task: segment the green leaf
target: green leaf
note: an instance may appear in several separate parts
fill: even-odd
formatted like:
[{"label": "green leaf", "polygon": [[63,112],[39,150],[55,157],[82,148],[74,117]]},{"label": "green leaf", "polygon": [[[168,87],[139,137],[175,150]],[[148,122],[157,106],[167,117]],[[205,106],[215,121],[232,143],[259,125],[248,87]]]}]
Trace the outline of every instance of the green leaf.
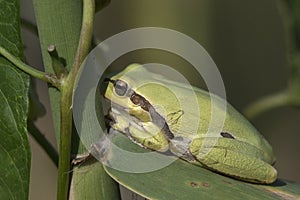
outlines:
[{"label": "green leaf", "polygon": [[[65,61],[66,66],[65,66],[68,70],[72,67],[78,44],[81,26],[82,10],[82,0],[33,0],[36,19],[37,21],[38,30],[44,65],[45,71],[53,73],[51,62],[51,58],[48,53],[47,49],[49,45],[55,45],[59,56],[61,58]],[[59,144],[60,113],[60,94],[57,89],[53,88],[49,88],[49,92],[51,107],[54,123],[55,130],[56,134],[57,144]]]},{"label": "green leaf", "polygon": [[92,199],[111,200],[115,200],[120,199],[120,196],[118,184],[112,179],[106,173],[103,168],[102,163],[98,162],[94,162],[95,160],[87,162],[78,167],[74,168],[72,181],[70,193],[70,199],[90,200]]},{"label": "green leaf", "polygon": [[[31,157],[29,144],[27,135],[26,124],[28,108],[29,77],[25,74],[16,68],[4,58],[0,57],[0,140],[0,158],[1,162],[0,169],[0,199],[16,199],[20,200],[24,199],[28,199],[30,170],[30,159]],[[0,3],[1,10],[0,15],[0,45],[6,49],[15,56],[23,60],[23,47],[20,34],[19,0],[2,0]]]},{"label": "green leaf", "polygon": [[[170,199],[238,199],[236,200],[245,199],[300,199],[300,186],[279,180],[270,186],[261,185],[248,183],[236,180],[213,172],[178,159],[170,165],[164,168],[148,173],[128,173],[120,171],[107,167],[105,169],[111,177],[124,186],[146,198],[153,199],[167,200]],[[113,141],[116,145],[128,151],[135,152],[143,152],[147,151],[134,144],[122,135],[118,135]],[[113,158],[114,153],[112,153]]]}]

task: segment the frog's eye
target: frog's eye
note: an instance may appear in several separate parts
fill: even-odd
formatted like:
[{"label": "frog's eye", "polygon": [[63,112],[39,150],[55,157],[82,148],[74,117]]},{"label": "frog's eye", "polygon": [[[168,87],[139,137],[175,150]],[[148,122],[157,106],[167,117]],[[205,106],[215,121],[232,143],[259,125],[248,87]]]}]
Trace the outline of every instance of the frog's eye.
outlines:
[{"label": "frog's eye", "polygon": [[116,94],[120,96],[124,96],[126,93],[128,89],[128,87],[127,83],[121,80],[116,80],[114,83],[114,89]]}]

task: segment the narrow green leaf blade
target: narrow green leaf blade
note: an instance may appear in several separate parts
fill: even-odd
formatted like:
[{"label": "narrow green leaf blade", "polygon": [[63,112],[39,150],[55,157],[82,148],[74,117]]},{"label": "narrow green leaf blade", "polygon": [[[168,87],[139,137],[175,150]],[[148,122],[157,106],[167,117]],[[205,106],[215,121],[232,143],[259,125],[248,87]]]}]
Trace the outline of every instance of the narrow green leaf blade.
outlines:
[{"label": "narrow green leaf blade", "polygon": [[72,181],[70,193],[70,200],[76,199],[85,200],[95,199],[108,200],[115,200],[120,199],[120,196],[118,184],[105,172],[103,168],[102,163],[99,162],[89,161],[78,167],[74,168]]},{"label": "narrow green leaf blade", "polygon": [[[237,200],[244,199],[300,199],[300,186],[286,182],[278,181],[271,186],[267,186],[247,183],[230,178],[213,172],[178,159],[178,160],[166,167],[149,173],[129,173],[123,172],[107,167],[105,169],[111,177],[112,177],[118,182],[131,190],[149,199],[158,199],[162,200],[175,199],[237,199]],[[138,152],[145,151],[138,146],[129,141],[128,139],[121,135],[114,138],[114,143],[120,147],[128,151]]]},{"label": "narrow green leaf blade", "polygon": [[[34,7],[37,23],[40,42],[45,70],[47,72],[53,73],[50,56],[47,51],[48,45],[55,45],[58,53],[61,58],[65,61],[65,67],[69,70],[72,66],[77,49],[79,38],[81,26],[82,10],[82,0],[33,0]],[[57,144],[59,144],[60,113],[60,94],[58,90],[54,88],[49,88],[49,92],[51,107],[56,135]]]},{"label": "narrow green leaf blade", "polygon": [[[27,128],[26,124],[28,108],[29,76],[17,69],[3,57],[0,57],[0,158],[1,162],[0,169],[0,199],[28,199],[30,170],[30,159],[31,157],[29,144],[27,134]],[[23,47],[20,34],[19,0],[5,0],[0,2],[1,11],[0,14],[0,45],[18,58],[23,59]]]}]

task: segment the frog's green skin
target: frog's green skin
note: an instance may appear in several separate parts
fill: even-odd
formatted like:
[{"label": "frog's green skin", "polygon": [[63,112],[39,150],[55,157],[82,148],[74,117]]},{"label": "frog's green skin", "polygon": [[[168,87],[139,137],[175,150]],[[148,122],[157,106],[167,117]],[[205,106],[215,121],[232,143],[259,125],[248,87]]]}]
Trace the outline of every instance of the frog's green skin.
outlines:
[{"label": "frog's green skin", "polygon": [[[244,181],[269,184],[275,181],[277,177],[277,171],[272,166],[275,161],[271,146],[255,128],[240,114],[231,106],[227,103],[224,126],[217,127],[222,131],[212,134],[207,131],[208,129],[211,117],[211,98],[209,93],[196,87],[191,87],[168,80],[164,77],[150,72],[140,65],[136,64],[131,64],[124,70],[111,78],[104,96],[112,102],[112,108],[108,115],[113,119],[112,127],[128,136],[130,139],[141,146],[154,150],[163,151],[170,149],[173,153],[194,164],[198,164],[206,167],[210,169]],[[115,93],[115,84],[117,80],[127,85],[127,89],[126,94]],[[146,104],[143,109],[139,104],[135,105],[129,97],[134,93],[140,98],[144,98]],[[222,101],[219,97],[212,95],[215,100],[216,107],[215,112],[222,112],[218,102]],[[182,107],[182,98],[188,107]],[[151,82],[141,85],[150,78]],[[191,127],[196,125],[197,129],[192,130]],[[196,100],[192,101],[193,94]],[[175,96],[173,91],[177,91]]]}]

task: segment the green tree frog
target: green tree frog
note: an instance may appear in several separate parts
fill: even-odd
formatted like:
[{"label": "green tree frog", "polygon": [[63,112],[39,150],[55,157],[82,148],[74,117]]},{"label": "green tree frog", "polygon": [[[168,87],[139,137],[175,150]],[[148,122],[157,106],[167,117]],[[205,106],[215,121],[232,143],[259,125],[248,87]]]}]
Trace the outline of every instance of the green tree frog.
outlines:
[{"label": "green tree frog", "polygon": [[[277,170],[271,166],[276,162],[270,145],[265,139],[243,116],[230,105],[226,103],[226,111],[224,117],[224,123],[219,130],[214,134],[210,134],[210,122],[212,115],[212,105],[211,96],[215,99],[216,108],[215,112],[221,112],[218,104],[222,99],[203,90],[195,87],[187,87],[185,84],[170,80],[161,75],[151,72],[138,64],[131,64],[118,74],[108,79],[109,83],[105,93],[105,98],[111,101],[111,107],[108,116],[112,128],[121,132],[137,144],[148,149],[164,152],[168,151],[188,162],[192,163],[243,181],[267,184],[274,182],[277,177]],[[145,84],[140,84],[150,77],[152,79]],[[189,101],[193,95],[195,101]],[[182,106],[180,102],[185,102],[186,106]]]}]

